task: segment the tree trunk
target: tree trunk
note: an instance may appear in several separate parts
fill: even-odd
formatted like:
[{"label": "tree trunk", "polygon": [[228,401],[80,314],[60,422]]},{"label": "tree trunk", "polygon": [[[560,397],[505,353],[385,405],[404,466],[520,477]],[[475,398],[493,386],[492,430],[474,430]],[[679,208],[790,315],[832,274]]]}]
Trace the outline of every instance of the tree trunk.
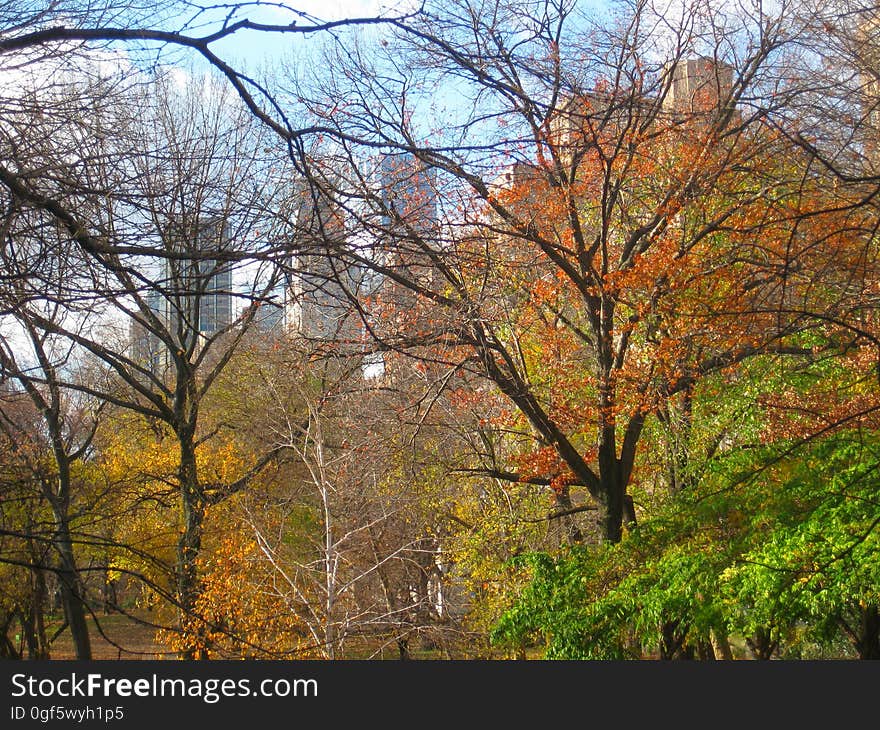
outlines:
[{"label": "tree trunk", "polygon": [[88,624],[86,618],[86,607],[84,589],[77,569],[69,523],[66,513],[66,506],[53,499],[53,510],[55,518],[55,532],[53,538],[53,544],[58,554],[59,564],[57,571],[64,613],[70,629],[76,660],[88,660],[92,659]]},{"label": "tree trunk", "polygon": [[669,472],[670,488],[673,493],[678,493],[692,488],[692,476],[690,472],[690,441],[693,417],[692,412],[693,386],[689,386],[682,394],[680,406],[676,407],[672,402],[669,406],[670,412],[666,419],[670,442],[669,447]]},{"label": "tree trunk", "polygon": [[768,660],[772,657],[778,646],[778,641],[772,638],[772,629],[759,628],[753,637],[747,638],[746,641],[755,659],[762,660]]},{"label": "tree trunk", "polygon": [[437,548],[435,540],[428,535],[420,539],[415,547],[416,582],[415,589],[416,596],[415,605],[415,625],[418,641],[418,648],[422,650],[432,650],[438,647],[430,636],[424,630],[435,622],[435,611],[432,601],[429,587],[432,570],[435,566],[435,553]]},{"label": "tree trunk", "polygon": [[662,625],[661,630],[660,656],[661,660],[671,660],[676,658],[680,653],[684,640],[684,634],[679,632],[680,620],[676,619],[675,620],[667,621]]},{"label": "tree trunk", "polygon": [[18,650],[9,638],[9,631],[16,615],[16,611],[12,611],[5,615],[5,619],[0,629],[0,659],[21,659],[21,655]]},{"label": "tree trunk", "polygon": [[47,477],[41,478],[43,495],[49,503],[53,512],[54,529],[52,544],[58,558],[56,573],[59,585],[61,602],[70,632],[77,661],[92,659],[88,624],[86,618],[85,590],[78,571],[70,528],[69,511],[72,482],[69,457],[60,436],[60,428],[57,419],[53,418],[48,421],[53,437],[53,452],[58,470],[57,480]]},{"label": "tree trunk", "polygon": [[[46,632],[45,619],[45,613],[48,602],[48,592],[45,573],[42,568],[36,567],[31,570],[31,600],[34,625],[34,631],[36,642],[36,655],[34,659],[50,659],[50,646]],[[38,553],[32,541],[29,541],[29,550],[33,564],[38,566],[43,559]]]},{"label": "tree trunk", "polygon": [[204,627],[198,620],[197,608],[200,589],[197,561],[201,549],[202,533],[205,511],[205,506],[198,483],[195,453],[191,439],[181,438],[181,452],[179,468],[180,491],[183,515],[183,530],[177,543],[176,569],[177,591],[181,626],[187,625],[196,630],[198,649],[187,649],[180,653],[183,659],[207,659],[207,649]]},{"label": "tree trunk", "polygon": [[699,659],[703,661],[713,661],[717,659],[712,643],[708,640],[701,640],[698,642],[697,649]]},{"label": "tree trunk", "polygon": [[102,607],[104,614],[109,614],[116,610],[117,602],[116,581],[110,578],[111,572],[109,565],[105,564],[102,568],[102,575],[103,579],[101,595],[102,601]]},{"label": "tree trunk", "polygon": [[877,604],[869,604],[860,610],[860,631],[858,640],[856,644],[860,659],[869,660],[875,660],[880,659],[880,615]]},{"label": "tree trunk", "polygon": [[76,570],[70,568],[70,555],[62,557],[62,567],[58,570],[61,595],[61,600],[65,616],[69,626],[77,660],[88,660],[92,659],[91,652],[89,630],[87,622],[84,602]]},{"label": "tree trunk", "polygon": [[598,522],[601,541],[615,543],[621,541],[624,510],[624,497],[623,490],[614,481],[606,486],[603,474],[603,485],[606,489],[598,504]]},{"label": "tree trunk", "polygon": [[635,528],[637,524],[637,520],[634,503],[632,496],[624,493],[623,498],[623,521],[628,530]]},{"label": "tree trunk", "polygon": [[723,660],[727,661],[731,661],[734,659],[731,647],[727,636],[713,632],[715,647]]},{"label": "tree trunk", "polygon": [[39,659],[39,648],[36,635],[34,613],[33,606],[26,610],[23,609],[18,612],[20,626],[27,648],[27,655],[29,660]]}]

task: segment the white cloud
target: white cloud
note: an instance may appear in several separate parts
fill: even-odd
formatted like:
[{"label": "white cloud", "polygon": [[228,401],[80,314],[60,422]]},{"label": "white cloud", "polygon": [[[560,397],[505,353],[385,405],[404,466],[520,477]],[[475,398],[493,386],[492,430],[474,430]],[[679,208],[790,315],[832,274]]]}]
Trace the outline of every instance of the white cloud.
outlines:
[{"label": "white cloud", "polygon": [[134,67],[128,53],[122,48],[84,49],[71,43],[52,46],[52,52],[38,56],[26,53],[7,53],[2,55],[3,64],[0,68],[0,85],[10,97],[28,90],[41,89],[46,90],[55,86],[101,78],[105,79],[131,73]]}]

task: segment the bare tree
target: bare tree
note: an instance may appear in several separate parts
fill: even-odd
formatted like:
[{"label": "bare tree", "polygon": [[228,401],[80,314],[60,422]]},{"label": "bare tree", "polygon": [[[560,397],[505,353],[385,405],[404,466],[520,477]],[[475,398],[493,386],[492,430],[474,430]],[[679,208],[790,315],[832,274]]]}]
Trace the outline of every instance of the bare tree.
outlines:
[{"label": "bare tree", "polygon": [[[221,500],[248,481],[206,495],[196,483],[197,405],[278,283],[277,270],[272,264],[254,277],[260,283],[248,291],[231,292],[232,269],[242,262],[241,235],[261,235],[253,221],[242,224],[244,210],[260,196],[264,211],[281,194],[278,179],[255,167],[220,174],[219,165],[257,149],[259,134],[241,136],[244,129],[211,132],[207,113],[187,127],[167,88],[161,103],[136,94],[136,87],[153,83],[148,72],[194,57],[209,63],[250,113],[291,142],[297,133],[265,87],[213,51],[222,41],[245,31],[272,32],[296,37],[331,31],[340,26],[384,22],[378,17],[325,22],[282,4],[242,3],[222,8],[185,1],[142,4],[71,0],[42,4],[4,3],[0,8],[0,49],[9,83],[0,125],[5,162],[0,168],[3,197],[3,252],[9,266],[3,276],[16,290],[4,298],[7,312],[21,317],[25,307],[39,339],[66,338],[72,346],[103,362],[112,376],[106,384],[82,386],[82,391],[170,424],[180,440],[184,530],[179,551],[177,590],[184,612],[192,611],[197,582],[194,575],[205,503]],[[205,175],[249,176],[254,184],[249,194],[208,193]],[[65,260],[82,267],[54,290],[40,284],[58,279],[46,270]],[[147,102],[152,129],[121,113],[126,105]],[[215,123],[224,113],[206,97],[191,106],[212,107]],[[46,316],[46,306],[65,309],[64,323]],[[215,324],[206,336],[204,322],[212,316]],[[267,12],[273,22],[258,20]]]},{"label": "bare tree", "polygon": [[43,490],[54,486],[45,466],[46,445],[41,437],[40,416],[25,393],[11,386],[8,380],[2,388],[2,408],[0,412],[0,440],[3,457],[0,466],[2,496],[0,552],[2,556],[2,601],[4,636],[2,642],[2,655],[8,658],[21,657],[21,647],[14,644],[11,636],[17,620],[30,659],[49,659],[50,645],[46,616],[49,605],[50,577],[53,566],[51,519],[47,518]]},{"label": "bare tree", "polygon": [[253,384],[246,410],[237,417],[262,424],[255,436],[287,447],[287,463],[275,477],[276,487],[244,497],[245,517],[261,550],[277,574],[276,590],[287,606],[307,627],[312,643],[327,659],[354,654],[374,655],[391,645],[404,658],[409,658],[413,637],[435,637],[456,629],[449,621],[442,626],[439,594],[441,553],[436,538],[430,531],[432,518],[421,496],[405,483],[410,473],[400,465],[406,460],[405,448],[397,439],[388,392],[373,379],[364,379],[362,357],[304,357],[300,350],[310,341],[296,336],[261,356],[250,372]]},{"label": "bare tree", "polygon": [[[187,91],[159,84],[153,93],[141,92],[128,98],[141,114],[139,120],[126,117],[124,108],[90,116],[84,126],[94,133],[87,139],[77,138],[78,153],[64,169],[67,194],[47,206],[22,189],[16,205],[30,210],[33,216],[67,221],[67,229],[56,243],[57,261],[64,262],[60,288],[46,291],[36,277],[21,276],[7,309],[18,316],[25,312],[36,337],[62,341],[79,356],[104,364],[104,379],[79,384],[59,373],[60,387],[75,390],[166,425],[180,446],[178,480],[183,530],[178,548],[175,591],[183,615],[193,613],[198,591],[196,568],[205,510],[244,487],[277,453],[263,454],[235,484],[206,484],[199,475],[196,449],[213,435],[199,431],[200,405],[266,303],[270,305],[279,285],[279,268],[256,261],[262,249],[285,238],[282,201],[288,193],[280,169],[272,176],[259,133],[220,87],[203,86]],[[29,245],[8,248],[24,270]],[[26,241],[22,231],[11,231],[12,240]],[[62,315],[50,317],[45,311],[50,304]]]},{"label": "bare tree", "polygon": [[77,659],[91,659],[85,593],[74,550],[75,541],[71,527],[72,509],[77,484],[70,467],[88,452],[98,423],[99,404],[89,413],[88,403],[76,405],[76,398],[62,387],[67,378],[59,373],[65,366],[65,352],[53,352],[51,337],[34,327],[24,309],[19,309],[20,320],[25,331],[35,363],[26,365],[20,362],[24,354],[16,351],[5,341],[0,352],[0,370],[5,378],[12,378],[32,402],[34,408],[40,415],[46,432],[55,468],[48,471],[41,467],[39,459],[32,461],[41,496],[51,508],[54,524],[51,542],[58,559],[57,571],[66,621],[70,628]]}]

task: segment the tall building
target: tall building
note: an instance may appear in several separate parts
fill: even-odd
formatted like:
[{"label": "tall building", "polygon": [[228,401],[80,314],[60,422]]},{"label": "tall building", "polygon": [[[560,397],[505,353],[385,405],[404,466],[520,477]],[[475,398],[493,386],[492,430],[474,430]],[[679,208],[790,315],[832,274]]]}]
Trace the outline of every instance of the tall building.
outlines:
[{"label": "tall building", "polygon": [[[430,286],[435,274],[435,267],[431,259],[431,252],[439,253],[438,228],[438,200],[436,171],[428,167],[410,153],[387,154],[380,158],[375,177],[375,184],[380,203],[381,225],[378,235],[377,255],[383,258],[383,265],[408,280]],[[410,308],[414,303],[413,292],[389,280],[381,282],[386,301],[393,300],[399,308]]]},{"label": "tall building", "polygon": [[733,67],[709,57],[686,58],[666,64],[660,81],[666,80],[664,96],[647,93],[640,95],[624,88],[611,92],[589,92],[572,95],[561,102],[550,122],[551,138],[565,164],[576,158],[585,148],[600,143],[605,136],[615,141],[615,131],[628,129],[632,123],[634,109],[643,108],[646,116],[659,110],[658,121],[663,122],[700,122],[717,120],[720,113],[729,108],[732,114],[734,124],[741,117],[732,100],[734,77]]},{"label": "tall building", "polygon": [[876,175],[880,170],[880,14],[876,9],[866,14],[859,22],[856,42],[858,47],[856,53],[861,65],[859,72],[861,87],[861,100],[862,112],[860,122],[865,171],[869,174]]},{"label": "tall building", "polygon": [[669,88],[662,102],[664,111],[684,115],[698,115],[716,112],[729,103],[733,85],[733,67],[707,57],[681,59],[680,61],[666,65],[666,72],[671,76]]},{"label": "tall building", "polygon": [[351,345],[360,341],[362,333],[361,320],[357,305],[363,285],[364,273],[363,268],[345,259],[346,248],[349,244],[345,211],[325,198],[315,197],[307,187],[302,187],[296,215],[296,251],[291,257],[289,264],[291,273],[285,293],[287,325],[302,337],[319,341]]},{"label": "tall building", "polygon": [[[193,262],[193,272],[195,295],[198,299],[199,304],[198,321],[194,329],[203,334],[211,334],[223,329],[231,324],[234,318],[233,313],[232,267],[230,263],[211,259],[204,259]],[[228,238],[225,223],[218,221],[201,228],[198,235],[198,248],[200,252],[225,249]]]},{"label": "tall building", "polygon": [[288,263],[291,274],[285,293],[285,318],[287,326],[306,338],[358,346],[363,338],[363,308],[366,298],[390,286],[385,279],[353,261],[351,254],[379,257],[383,266],[412,269],[419,266],[419,277],[426,272],[425,257],[418,254],[417,245],[406,242],[413,231],[428,231],[436,225],[437,196],[434,176],[410,154],[388,154],[371,159],[365,176],[372,188],[367,193],[374,203],[377,215],[371,241],[355,240],[350,231],[351,213],[303,184],[300,190],[296,215],[297,227],[295,252]]},{"label": "tall building", "polygon": [[[216,219],[200,224],[190,236],[183,232],[166,232],[165,244],[170,255],[161,261],[150,288],[142,294],[142,301],[158,320],[167,340],[171,342],[176,350],[194,350],[199,347],[201,338],[210,337],[232,324],[234,295],[231,262],[205,257],[205,253],[223,251],[228,245],[228,229],[224,221]],[[131,353],[136,362],[154,374],[169,367],[168,352],[169,343],[138,322],[132,322],[130,331]]]},{"label": "tall building", "polygon": [[[165,346],[159,337],[137,321],[132,320],[130,327],[131,357],[134,362],[149,372],[158,375],[165,367]],[[155,290],[151,289],[143,294],[142,300],[148,310],[163,324],[167,320],[165,307],[161,295]]]},{"label": "tall building", "polygon": [[380,159],[376,181],[382,206],[382,223],[385,228],[398,224],[417,229],[426,229],[434,226],[437,218],[437,185],[436,172],[428,168],[410,153],[384,154]]}]

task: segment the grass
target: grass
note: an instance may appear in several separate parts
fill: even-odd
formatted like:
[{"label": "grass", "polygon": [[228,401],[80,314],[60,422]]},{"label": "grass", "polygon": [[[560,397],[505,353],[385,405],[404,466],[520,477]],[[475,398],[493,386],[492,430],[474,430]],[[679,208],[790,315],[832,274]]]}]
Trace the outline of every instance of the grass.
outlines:
[{"label": "grass", "polygon": [[[126,659],[131,660],[174,659],[175,655],[155,642],[156,629],[137,620],[149,623],[152,617],[147,611],[132,618],[122,614],[115,614],[104,615],[99,613],[88,619],[93,660],[111,660]],[[69,629],[65,629],[51,645],[51,659],[76,659]],[[50,635],[56,628],[50,624],[48,630]]]}]

